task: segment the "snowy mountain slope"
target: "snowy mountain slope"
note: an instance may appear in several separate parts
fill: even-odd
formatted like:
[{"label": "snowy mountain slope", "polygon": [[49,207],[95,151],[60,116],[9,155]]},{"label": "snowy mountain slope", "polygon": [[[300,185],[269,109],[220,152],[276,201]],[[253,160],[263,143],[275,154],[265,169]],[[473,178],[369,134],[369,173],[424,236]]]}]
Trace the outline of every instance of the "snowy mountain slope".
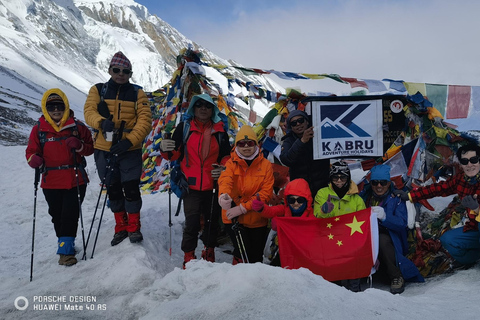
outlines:
[{"label": "snowy mountain slope", "polygon": [[[32,236],[34,194],[33,181],[34,171],[28,167],[24,159],[25,146],[0,146],[0,204],[3,209],[0,238],[2,262],[0,266],[0,313],[3,319],[235,319],[366,319],[419,319],[432,320],[451,319],[461,315],[463,319],[475,319],[480,311],[479,305],[473,301],[478,294],[480,283],[480,266],[446,275],[427,279],[425,283],[408,283],[404,294],[392,296],[385,285],[374,282],[372,287],[360,293],[354,293],[328,282],[305,269],[287,270],[262,264],[231,266],[232,256],[222,252],[232,247],[228,244],[216,249],[217,263],[194,261],[187,265],[187,270],[180,269],[184,257],[180,249],[183,215],[172,217],[173,228],[168,227],[168,193],[143,195],[142,229],[145,239],[141,244],[132,244],[127,240],[114,247],[109,246],[113,235],[114,219],[109,209],[105,211],[93,260],[90,259],[100,211],[98,211],[88,249],[88,259],[70,267],[59,266],[56,251],[57,242],[41,189],[37,193],[36,223],[33,280],[29,281]],[[88,234],[99,192],[99,179],[96,174],[93,157],[88,157],[88,172],[91,179],[82,208],[85,234]],[[22,296],[30,302],[25,311],[17,310],[14,300]],[[81,228],[78,229],[76,247],[81,251]],[[47,302],[54,297],[66,299],[65,303]],[[430,201],[435,207],[444,208],[444,202]],[[170,229],[172,233],[172,256],[169,255]],[[26,305],[21,297],[16,304],[21,308]],[[174,210],[178,199],[173,195],[172,201]],[[82,298],[89,302],[74,302]],[[200,255],[200,242],[196,254]],[[59,310],[44,310],[55,307]]]}]

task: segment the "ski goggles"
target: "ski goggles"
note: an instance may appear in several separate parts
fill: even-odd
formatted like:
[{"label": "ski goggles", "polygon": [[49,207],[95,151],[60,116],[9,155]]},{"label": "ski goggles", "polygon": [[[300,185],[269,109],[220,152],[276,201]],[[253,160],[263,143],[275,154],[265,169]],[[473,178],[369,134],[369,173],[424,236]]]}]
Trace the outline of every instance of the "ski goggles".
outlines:
[{"label": "ski goggles", "polygon": [[373,185],[371,186],[376,186],[380,184],[381,186],[385,186],[387,185],[389,181],[385,180],[371,180],[371,182],[369,182]]},{"label": "ski goggles", "polygon": [[347,176],[343,175],[335,175],[331,176],[332,181],[342,180],[340,181],[345,182],[346,182],[348,178]]},{"label": "ski goggles", "polygon": [[254,147],[256,144],[257,143],[253,140],[241,140],[236,143],[237,148],[238,147],[242,147],[240,148],[247,147]]},{"label": "ski goggles", "polygon": [[116,74],[121,72],[126,75],[129,75],[132,71],[129,69],[122,69],[114,67],[112,68],[112,72]]},{"label": "ski goggles", "polygon": [[63,104],[47,104],[46,107],[47,111],[52,112],[57,110],[60,111],[65,111],[65,105]]},{"label": "ski goggles", "polygon": [[299,124],[303,124],[305,122],[305,118],[302,117],[296,120],[290,121],[290,126],[293,127],[298,125]]},{"label": "ski goggles", "polygon": [[479,156],[474,156],[468,159],[469,158],[460,158],[459,161],[462,165],[468,165],[469,162],[473,164],[477,164],[479,161]]},{"label": "ski goggles", "polygon": [[306,202],[307,201],[306,198],[302,197],[299,197],[295,198],[291,196],[287,197],[287,199],[288,203],[293,205],[295,203],[302,204]]}]

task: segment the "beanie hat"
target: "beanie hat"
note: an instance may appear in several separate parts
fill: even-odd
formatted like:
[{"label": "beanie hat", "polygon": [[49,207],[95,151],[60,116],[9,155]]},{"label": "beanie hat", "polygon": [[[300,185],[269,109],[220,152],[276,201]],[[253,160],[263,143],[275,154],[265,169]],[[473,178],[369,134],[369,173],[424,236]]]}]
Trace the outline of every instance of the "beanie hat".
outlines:
[{"label": "beanie hat", "polygon": [[57,94],[50,94],[46,100],[46,105],[53,104],[65,104],[62,98]]},{"label": "beanie hat", "polygon": [[307,122],[309,122],[309,118],[307,114],[303,111],[299,110],[294,110],[289,113],[289,114],[286,121],[287,130],[291,129],[290,122],[293,117],[300,116],[304,117]]},{"label": "beanie hat", "polygon": [[130,62],[128,58],[120,51],[116,53],[115,54],[110,63],[110,67],[115,66],[120,66],[126,68],[132,69],[131,63]]},{"label": "beanie hat", "polygon": [[372,180],[383,180],[390,181],[390,167],[387,165],[381,164],[383,165],[378,165],[373,167],[371,170],[370,182]]},{"label": "beanie hat", "polygon": [[350,171],[347,163],[343,161],[337,161],[331,165],[330,172],[330,176],[332,176],[336,174],[342,174],[348,177],[350,177]]},{"label": "beanie hat", "polygon": [[240,129],[236,135],[235,141],[235,145],[236,145],[238,141],[246,139],[250,140],[254,140],[257,144],[258,145],[257,135],[256,134],[251,127],[247,125],[243,125]]}]

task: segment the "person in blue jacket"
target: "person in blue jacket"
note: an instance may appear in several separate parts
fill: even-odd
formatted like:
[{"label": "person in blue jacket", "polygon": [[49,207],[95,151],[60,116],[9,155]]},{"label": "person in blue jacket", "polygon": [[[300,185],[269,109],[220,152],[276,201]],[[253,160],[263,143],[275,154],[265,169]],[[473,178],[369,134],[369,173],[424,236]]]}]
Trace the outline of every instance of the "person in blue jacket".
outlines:
[{"label": "person in blue jacket", "polygon": [[371,169],[370,185],[369,183],[359,195],[365,200],[366,207],[381,207],[385,210],[376,212],[379,223],[379,252],[378,259],[380,263],[379,270],[383,269],[391,282],[389,291],[393,294],[399,294],[403,292],[405,287],[405,280],[412,281],[423,282],[424,280],[419,271],[412,261],[405,257],[408,251],[407,234],[408,226],[407,228],[408,215],[405,202],[393,194],[394,186],[390,179],[390,167],[387,165],[377,165]]}]

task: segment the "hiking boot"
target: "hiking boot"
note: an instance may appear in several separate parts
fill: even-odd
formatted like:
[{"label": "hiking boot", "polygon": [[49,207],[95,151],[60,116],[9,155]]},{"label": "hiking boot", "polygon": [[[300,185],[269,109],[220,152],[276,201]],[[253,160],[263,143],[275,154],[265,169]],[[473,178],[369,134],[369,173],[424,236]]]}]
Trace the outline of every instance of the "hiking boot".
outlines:
[{"label": "hiking boot", "polygon": [[59,264],[60,265],[71,266],[76,264],[77,262],[77,260],[75,256],[73,255],[68,255],[60,254],[60,258],[58,262]]},{"label": "hiking boot", "polygon": [[233,256],[232,265],[236,265],[240,263],[243,263],[243,260],[242,259],[235,256]]},{"label": "hiking boot", "polygon": [[113,238],[111,242],[111,246],[114,246],[118,244],[128,237],[128,232],[124,230],[116,233],[115,233]]},{"label": "hiking boot", "polygon": [[131,243],[137,243],[143,241],[143,236],[139,229],[138,231],[133,232],[129,232],[128,235],[129,238]]},{"label": "hiking boot", "polygon": [[402,294],[400,293],[404,292],[405,284],[403,277],[399,277],[395,278],[391,281],[390,292],[393,294]]},{"label": "hiking boot", "polygon": [[204,250],[202,250],[201,258],[205,260],[213,263],[214,261],[215,263],[215,253],[214,248],[210,247],[205,247]]},{"label": "hiking boot", "polygon": [[183,269],[186,269],[186,263],[187,263],[192,260],[196,259],[195,252],[196,251],[191,251],[189,252],[185,252],[184,255]]}]

